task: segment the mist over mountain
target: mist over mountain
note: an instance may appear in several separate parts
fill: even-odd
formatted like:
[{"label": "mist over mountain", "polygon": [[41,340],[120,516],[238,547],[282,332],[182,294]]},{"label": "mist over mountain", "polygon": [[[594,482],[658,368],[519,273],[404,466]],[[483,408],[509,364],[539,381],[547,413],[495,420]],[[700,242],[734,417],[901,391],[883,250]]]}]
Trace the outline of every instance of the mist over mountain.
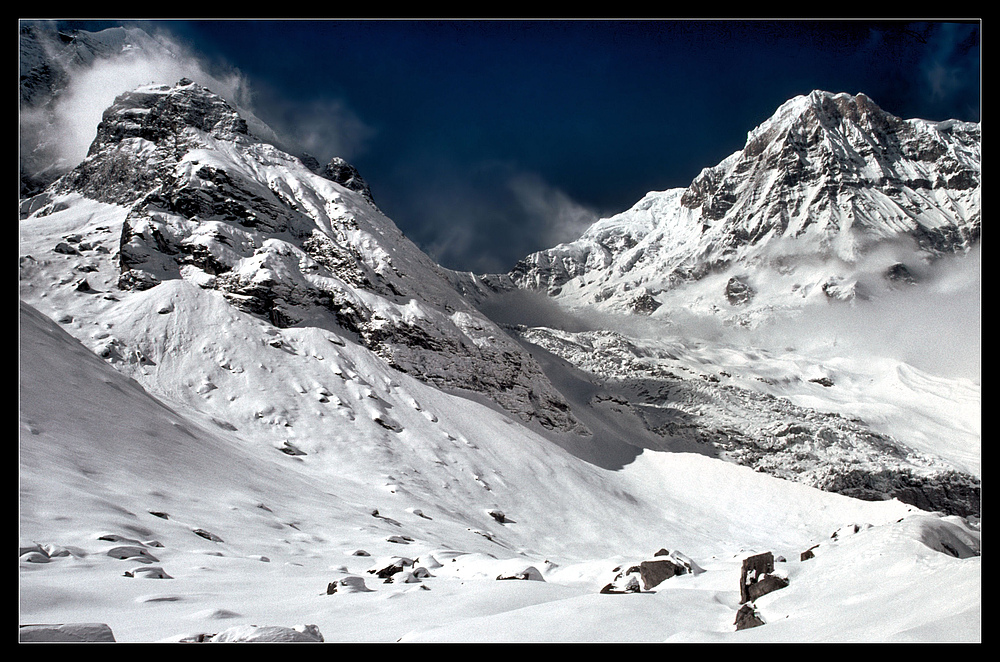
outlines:
[{"label": "mist over mountain", "polygon": [[[981,131],[978,122],[901,120],[864,95],[817,91],[791,99],[747,136],[746,146],[679,189],[649,193],[629,209],[592,224],[576,239],[527,256],[509,273],[479,274],[444,269],[409,239],[381,209],[366,176],[340,155],[324,164],[286,144],[235,100],[239,86],[216,89],[189,76],[132,85],[105,102],[75,86],[74,71],[98,72],[105,53],[142,50],[131,77],[166,44],[133,30],[47,34],[22,27],[22,145],[19,238],[19,456],[20,618],[22,640],[217,641],[979,641],[981,637]],[[93,123],[85,151],[55,142],[70,115]],[[85,104],[106,103],[99,114],[68,112]],[[577,227],[583,217],[572,214],[552,222]],[[566,207],[538,194],[540,208]],[[899,610],[899,595],[922,610]]]}]

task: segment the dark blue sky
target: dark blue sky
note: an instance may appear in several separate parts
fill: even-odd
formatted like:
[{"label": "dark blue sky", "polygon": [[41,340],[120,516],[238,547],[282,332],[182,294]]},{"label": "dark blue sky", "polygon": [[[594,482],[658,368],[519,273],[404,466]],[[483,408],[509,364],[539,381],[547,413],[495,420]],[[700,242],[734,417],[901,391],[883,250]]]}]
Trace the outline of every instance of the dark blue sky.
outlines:
[{"label": "dark blue sky", "polygon": [[445,266],[462,270],[505,271],[526,254],[576,237],[589,222],[627,209],[647,192],[687,185],[703,169],[742,147],[747,133],[789,98],[815,89],[866,94],[886,110],[905,118],[980,120],[980,24],[831,21],[269,21],[148,21],[141,26],[164,28],[210,62],[238,70],[248,81],[256,114],[283,133],[297,139],[323,161],[339,154],[358,167],[382,209],[408,236]]}]

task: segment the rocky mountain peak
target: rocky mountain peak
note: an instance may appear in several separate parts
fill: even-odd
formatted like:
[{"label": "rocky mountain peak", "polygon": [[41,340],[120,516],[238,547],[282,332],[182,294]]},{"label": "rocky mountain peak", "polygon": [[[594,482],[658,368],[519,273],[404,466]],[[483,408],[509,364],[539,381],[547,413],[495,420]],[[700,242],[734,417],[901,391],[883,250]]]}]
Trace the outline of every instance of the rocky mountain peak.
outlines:
[{"label": "rocky mountain peak", "polygon": [[90,150],[91,155],[111,144],[118,143],[131,138],[139,138],[160,145],[166,140],[174,140],[187,129],[192,128],[222,140],[233,140],[238,136],[250,137],[246,122],[229,103],[206,88],[186,78],[172,86],[164,85],[144,87],[117,97],[113,105],[105,111]]},{"label": "rocky mountain peak", "polygon": [[[206,138],[227,141],[255,141],[242,117],[225,99],[189,79],[183,79],[174,85],[149,85],[120,95],[104,113],[86,158],[72,170],[54,183],[51,193],[63,193],[74,191],[98,201],[123,205],[132,204],[169,180],[173,175],[174,169],[188,152],[204,144]],[[29,207],[39,207],[39,202],[28,200]]]},{"label": "rocky mountain peak", "polygon": [[808,94],[796,97],[781,105],[772,116],[758,127],[748,133],[748,139],[744,151],[752,154],[759,153],[761,146],[774,139],[776,135],[796,131],[821,128],[830,131],[845,130],[849,124],[862,130],[874,133],[898,130],[904,125],[903,120],[883,110],[863,92],[856,95],[815,90]]},{"label": "rocky mountain peak", "polygon": [[[979,239],[981,220],[980,185],[981,141],[980,124],[956,121],[903,120],[883,110],[866,95],[816,91],[786,101],[763,123],[749,132],[744,148],[698,174],[687,188],[649,194],[628,211],[598,222],[578,240],[526,257],[509,275],[517,286],[584,303],[637,311],[631,293],[644,290],[653,295],[736,268],[771,264],[779,273],[791,274],[796,260],[832,260],[830,269],[855,264],[882,242],[911,242],[929,257],[968,251]],[[834,272],[809,276],[829,296],[827,281],[852,282],[850,275]],[[798,299],[814,288],[795,281]],[[726,306],[719,287],[719,305]]]},{"label": "rocky mountain peak", "polygon": [[[770,119],[749,133],[745,149],[697,176],[680,201],[683,206],[700,210],[708,225],[725,218],[728,247],[757,243],[767,235],[796,236],[818,231],[831,239],[847,228],[860,228],[864,233],[883,237],[908,227],[929,248],[947,253],[966,249],[979,237],[978,203],[963,201],[979,189],[979,124],[904,120],[882,110],[868,96],[816,91],[783,104]],[[956,212],[949,218],[940,218],[938,201],[927,203],[928,194],[943,201]],[[941,230],[943,226],[960,226],[959,231]]]}]

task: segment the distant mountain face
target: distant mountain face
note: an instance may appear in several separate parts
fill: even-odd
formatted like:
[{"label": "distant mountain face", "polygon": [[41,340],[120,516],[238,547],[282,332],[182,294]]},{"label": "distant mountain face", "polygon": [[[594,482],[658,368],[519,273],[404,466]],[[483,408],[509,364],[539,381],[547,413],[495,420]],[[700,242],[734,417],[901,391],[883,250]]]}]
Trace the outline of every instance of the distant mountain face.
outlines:
[{"label": "distant mountain face", "polygon": [[[954,512],[978,512],[978,479],[935,466],[937,459],[914,454],[903,439],[876,432],[859,417],[821,414],[813,392],[827,390],[841,403],[862,397],[862,389],[829,379],[824,360],[804,354],[785,364],[791,354],[776,347],[743,351],[747,341],[739,334],[715,335],[725,326],[758,329],[773,342],[816,344],[769,323],[786,318],[806,319],[792,333],[808,333],[867,299],[889,298],[934,276],[937,264],[975,248],[981,232],[980,124],[903,120],[881,110],[867,96],[815,92],[784,103],[771,118],[749,133],[745,148],[698,175],[688,187],[649,193],[629,210],[594,223],[578,240],[527,256],[509,274],[454,278],[456,287],[487,306],[516,290],[538,291],[558,303],[562,311],[580,314],[569,322],[581,328],[567,330],[553,314],[540,315],[541,323],[513,328],[515,336],[562,359],[589,375],[605,389],[589,406],[629,415],[663,442],[714,448],[737,462],[774,475],[865,498],[889,495]],[[797,392],[809,406],[795,410],[788,397]],[[891,433],[912,436],[917,426],[911,423]],[[722,368],[727,351],[741,358]],[[706,330],[712,340],[687,335]],[[852,324],[866,325],[865,318],[854,315]]]},{"label": "distant mountain face", "polygon": [[[979,239],[981,222],[980,124],[952,121],[903,120],[882,110],[867,96],[815,92],[785,102],[770,119],[749,133],[745,147],[716,166],[703,170],[687,188],[649,193],[630,210],[596,223],[578,240],[527,256],[508,274],[515,286],[543,291],[566,302],[648,314],[659,308],[670,291],[714,274],[730,274],[712,303],[727,308],[748,303],[757,289],[750,275],[785,277],[783,296],[808,297],[814,293],[845,300],[862,293],[864,276],[904,279],[917,267],[911,259],[967,251]],[[887,252],[877,264],[865,258],[891,243],[904,248],[912,263],[898,262]],[[860,266],[878,273],[860,273]]]},{"label": "distant mountain face", "polygon": [[177,278],[220,292],[234,306],[283,328],[302,323],[342,330],[400,370],[444,389],[460,389],[486,395],[505,409],[551,429],[585,431],[529,354],[455,292],[442,271],[375,208],[369,188],[354,168],[337,157],[321,172],[314,172],[299,159],[253,136],[243,118],[224,99],[186,78],[175,85],[152,85],[120,96],[104,114],[86,159],[39,195],[23,200],[21,216],[41,217],[67,207],[78,196],[127,209],[115,256],[119,273],[117,287],[123,291],[141,291]]},{"label": "distant mountain face", "polygon": [[107,58],[134,49],[160,48],[159,44],[145,32],[139,29],[121,27],[94,32],[79,30],[59,30],[50,22],[22,22],[19,32],[20,103],[30,107],[37,107],[46,105],[69,85],[71,72],[75,68],[93,63],[96,59]]}]

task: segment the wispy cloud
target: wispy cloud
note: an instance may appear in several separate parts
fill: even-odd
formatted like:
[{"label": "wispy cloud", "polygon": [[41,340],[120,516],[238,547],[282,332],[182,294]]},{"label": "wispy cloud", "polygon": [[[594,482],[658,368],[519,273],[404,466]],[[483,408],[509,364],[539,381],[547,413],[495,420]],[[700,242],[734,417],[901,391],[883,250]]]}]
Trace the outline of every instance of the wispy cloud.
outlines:
[{"label": "wispy cloud", "polygon": [[521,171],[513,164],[497,161],[480,161],[460,170],[456,165],[431,160],[418,167],[411,164],[407,169],[408,177],[398,177],[400,184],[392,193],[405,199],[405,211],[393,219],[435,260],[450,268],[481,273],[503,273],[528,254],[577,239],[599,217],[597,212],[573,200],[570,196],[535,173]]},{"label": "wispy cloud", "polygon": [[322,97],[292,100],[272,89],[264,82],[256,81],[241,100],[241,107],[266,121],[269,127],[275,131],[282,146],[294,152],[307,152],[323,162],[337,156],[350,161],[365,153],[372,140],[377,134],[377,130],[362,118],[342,99]]},{"label": "wispy cloud", "polygon": [[978,49],[978,40],[970,41],[972,25],[945,23],[940,25],[927,36],[928,50],[921,65],[928,88],[934,100],[943,101],[950,99],[955,93],[964,89],[970,81],[979,78],[975,75],[979,68],[980,56]]},{"label": "wispy cloud", "polygon": [[563,191],[549,184],[536,174],[530,173],[519,173],[511,176],[507,184],[529,225],[540,229],[537,236],[551,246],[576,240],[588,228],[598,219],[598,212],[575,201]]},{"label": "wispy cloud", "polygon": [[[48,108],[21,108],[20,119],[22,156],[26,151],[35,168],[52,167],[61,170],[72,168],[85,157],[103,113],[119,95],[147,84],[173,84],[185,76],[219,94],[237,108],[257,136],[293,151],[307,151],[321,159],[337,156],[348,158],[361,152],[373,131],[341,102],[334,100],[306,104],[298,108],[282,105],[275,95],[257,90],[239,69],[223,64],[212,63],[162,29],[151,29],[147,32],[131,32],[128,39],[110,55],[66,64],[68,84]],[[268,112],[266,124],[258,110]]]}]

